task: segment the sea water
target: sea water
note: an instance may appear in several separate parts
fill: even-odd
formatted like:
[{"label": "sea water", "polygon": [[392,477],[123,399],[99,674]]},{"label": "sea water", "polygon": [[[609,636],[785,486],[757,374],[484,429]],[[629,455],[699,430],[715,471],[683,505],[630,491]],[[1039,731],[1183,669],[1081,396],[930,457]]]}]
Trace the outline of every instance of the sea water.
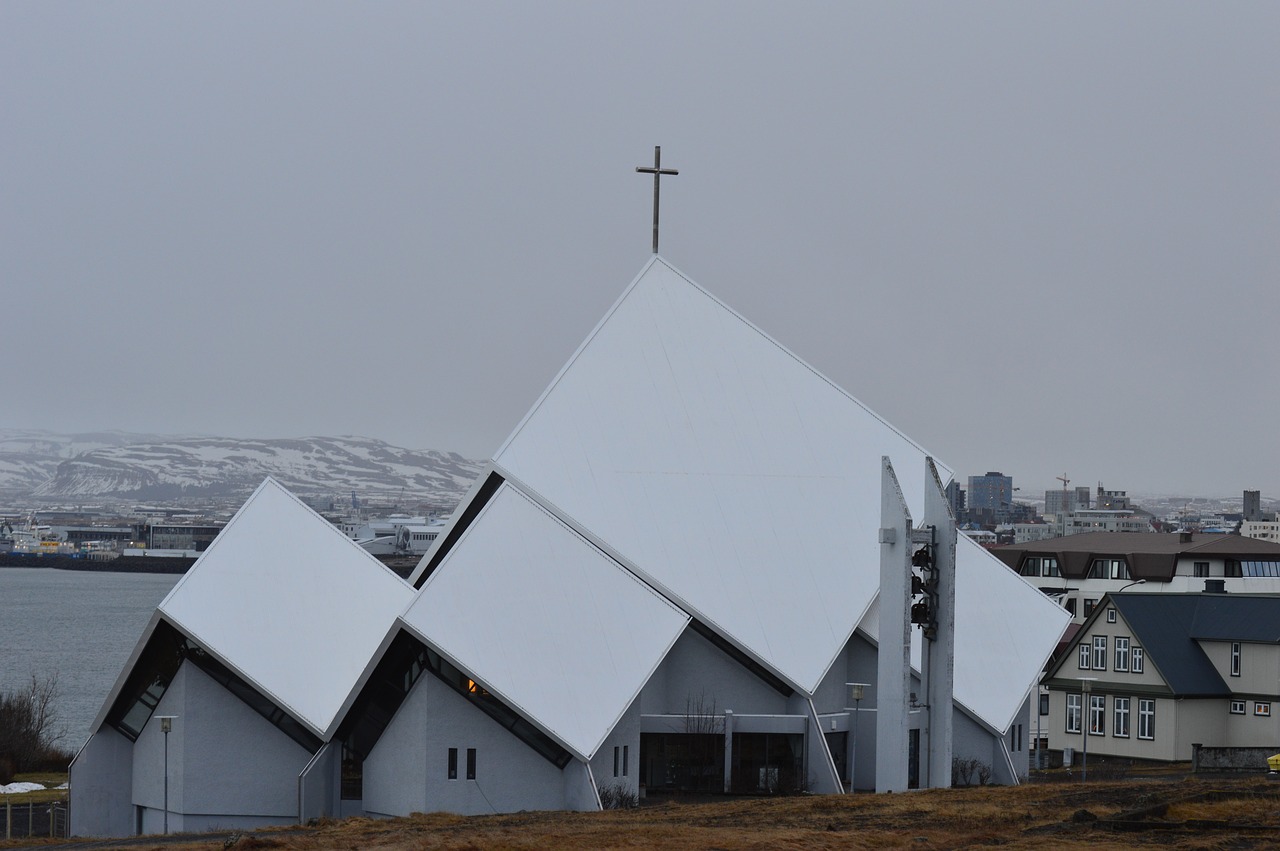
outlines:
[{"label": "sea water", "polygon": [[59,744],[74,753],[91,734],[90,727],[159,602],[180,579],[178,575],[84,572],[44,568],[0,568],[0,692],[11,692],[29,686],[33,674],[39,681],[55,675],[57,684],[57,728],[65,732]]}]

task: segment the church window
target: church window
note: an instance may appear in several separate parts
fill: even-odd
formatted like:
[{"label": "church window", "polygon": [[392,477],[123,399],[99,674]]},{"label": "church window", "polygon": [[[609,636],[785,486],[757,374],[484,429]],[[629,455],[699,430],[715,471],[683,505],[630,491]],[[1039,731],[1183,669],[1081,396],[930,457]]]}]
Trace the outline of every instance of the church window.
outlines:
[{"label": "church window", "polygon": [[475,780],[477,775],[477,750],[474,748],[467,748],[467,780]]},{"label": "church window", "polygon": [[456,781],[458,772],[458,748],[448,748],[447,755],[447,779]]}]

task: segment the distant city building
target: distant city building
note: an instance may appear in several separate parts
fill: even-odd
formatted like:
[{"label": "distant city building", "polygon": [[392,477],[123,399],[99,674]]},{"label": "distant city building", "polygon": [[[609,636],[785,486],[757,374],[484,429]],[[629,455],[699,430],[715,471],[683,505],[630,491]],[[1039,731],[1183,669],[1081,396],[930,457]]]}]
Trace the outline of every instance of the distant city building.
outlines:
[{"label": "distant city building", "polygon": [[1130,499],[1125,491],[1111,491],[1105,490],[1100,482],[1097,488],[1097,496],[1094,508],[1105,510],[1115,510],[1124,511],[1131,510],[1133,506]]},{"label": "distant city building", "polygon": [[1280,521],[1268,520],[1251,521],[1246,519],[1240,525],[1239,534],[1245,537],[1280,543]]},{"label": "distant city building", "polygon": [[1259,490],[1243,490],[1243,519],[1247,521],[1257,521],[1262,520],[1261,501],[1261,495]]},{"label": "distant city building", "polygon": [[980,476],[970,476],[968,480],[967,503],[970,510],[988,510],[998,513],[1008,510],[1013,498],[1013,491],[1012,477],[1003,475],[999,470]]},{"label": "distant city building", "polygon": [[946,488],[945,493],[954,517],[959,520],[963,517],[966,510],[966,494],[964,490],[960,485],[959,481],[953,479]]},{"label": "distant city building", "polygon": [[1075,511],[1079,509],[1089,509],[1091,500],[1090,489],[1086,486],[1067,490],[1063,489],[1047,490],[1045,494],[1045,504],[1044,513],[1048,518],[1056,514]]}]

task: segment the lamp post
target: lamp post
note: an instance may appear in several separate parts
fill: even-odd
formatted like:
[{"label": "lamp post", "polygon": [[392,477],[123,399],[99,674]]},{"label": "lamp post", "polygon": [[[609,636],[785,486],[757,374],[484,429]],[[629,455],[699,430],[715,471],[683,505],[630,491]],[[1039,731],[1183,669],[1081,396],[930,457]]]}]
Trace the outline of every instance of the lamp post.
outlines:
[{"label": "lamp post", "polygon": [[1137,585],[1145,585],[1147,580],[1143,579],[1138,579],[1123,586],[1115,593],[1119,593],[1124,591],[1128,588]]},{"label": "lamp post", "polygon": [[1091,719],[1092,713],[1090,699],[1092,684],[1097,678],[1089,677],[1080,678],[1082,690],[1082,722],[1083,741],[1082,762],[1082,782],[1087,782],[1087,749],[1091,726]]},{"label": "lamp post", "polygon": [[850,794],[856,790],[856,749],[858,725],[860,710],[860,702],[864,696],[865,688],[870,684],[862,683],[845,683],[850,690],[850,696],[855,705],[852,734],[853,738],[850,749],[850,763],[849,767],[850,779]]},{"label": "lamp post", "polygon": [[163,829],[164,834],[168,836],[168,819],[169,811],[168,788],[168,737],[172,729],[173,720],[178,716],[157,716],[161,726],[161,731],[164,737],[164,806]]}]

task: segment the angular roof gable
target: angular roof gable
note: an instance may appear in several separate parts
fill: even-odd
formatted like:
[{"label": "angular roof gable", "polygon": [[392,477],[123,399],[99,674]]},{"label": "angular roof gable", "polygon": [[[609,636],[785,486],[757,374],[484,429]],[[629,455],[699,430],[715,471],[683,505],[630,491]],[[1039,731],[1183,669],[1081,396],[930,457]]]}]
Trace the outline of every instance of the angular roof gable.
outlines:
[{"label": "angular roof gable", "polygon": [[[1194,625],[1205,594],[1139,593],[1109,594],[1108,599],[1132,631],[1135,642],[1144,648],[1148,661],[1154,665],[1174,694],[1180,696],[1230,694],[1230,689],[1195,639]],[[1100,604],[1091,617],[1097,618],[1106,607]]]},{"label": "angular roof gable", "polygon": [[[870,410],[666,263],[655,256],[575,354],[494,458],[497,470],[518,480],[598,539],[654,587],[803,691],[812,693],[877,594],[879,574],[880,457],[888,455],[899,470],[923,470],[926,452]],[[987,696],[986,702],[1003,708],[983,715],[994,726],[1003,725],[1050,652],[1067,617],[1041,610],[1039,593],[1021,581],[1012,583],[1000,603],[1038,612],[1015,646],[1037,660],[1009,668],[1010,677],[1026,674],[1018,694]],[[992,608],[982,590],[1005,569],[984,553],[964,547],[962,569],[974,584],[966,598]],[[924,477],[906,474],[901,480],[909,507],[922,514]]]},{"label": "angular roof gable", "polygon": [[511,483],[502,484],[432,574],[402,618],[405,625],[462,670],[582,758],[590,759],[687,625],[689,617]]},{"label": "angular roof gable", "polygon": [[157,608],[164,617],[323,738],[330,731],[345,700],[397,616],[412,599],[414,589],[269,477],[257,490]]}]

